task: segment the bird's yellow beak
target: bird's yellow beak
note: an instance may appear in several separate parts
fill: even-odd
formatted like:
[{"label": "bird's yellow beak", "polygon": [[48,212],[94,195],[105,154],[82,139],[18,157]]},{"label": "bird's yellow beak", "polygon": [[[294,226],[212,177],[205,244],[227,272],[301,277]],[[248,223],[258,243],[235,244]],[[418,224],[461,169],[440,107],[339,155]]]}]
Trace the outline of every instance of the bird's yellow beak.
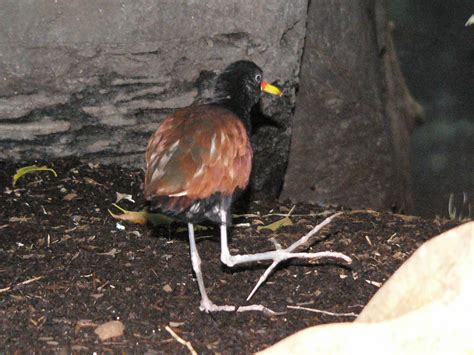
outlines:
[{"label": "bird's yellow beak", "polygon": [[273,95],[282,96],[282,92],[281,89],[269,83],[264,80],[262,80],[261,85],[261,90],[265,92]]}]

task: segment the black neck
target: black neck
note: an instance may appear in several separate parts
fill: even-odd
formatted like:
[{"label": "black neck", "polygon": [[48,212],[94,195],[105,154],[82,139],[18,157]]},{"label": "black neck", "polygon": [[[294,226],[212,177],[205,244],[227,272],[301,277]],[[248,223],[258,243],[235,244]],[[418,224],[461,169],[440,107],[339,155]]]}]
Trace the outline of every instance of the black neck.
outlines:
[{"label": "black neck", "polygon": [[251,107],[249,107],[248,100],[244,97],[239,97],[239,95],[228,95],[224,96],[221,96],[215,99],[214,103],[224,107],[232,112],[238,116],[243,123],[249,135],[251,134]]}]

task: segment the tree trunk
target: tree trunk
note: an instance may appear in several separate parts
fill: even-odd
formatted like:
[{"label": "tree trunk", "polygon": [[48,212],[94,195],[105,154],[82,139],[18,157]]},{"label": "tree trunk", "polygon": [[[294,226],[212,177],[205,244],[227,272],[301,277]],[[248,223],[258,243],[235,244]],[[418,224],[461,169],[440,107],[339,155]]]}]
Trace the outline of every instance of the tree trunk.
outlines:
[{"label": "tree trunk", "polygon": [[408,93],[395,54],[383,2],[358,0],[350,1],[312,0],[309,5],[306,42],[303,55],[299,91],[297,95],[289,162],[281,198],[307,202],[338,204],[358,208],[392,209],[410,211],[413,205],[411,192],[409,146],[410,134],[417,116],[423,112]]}]

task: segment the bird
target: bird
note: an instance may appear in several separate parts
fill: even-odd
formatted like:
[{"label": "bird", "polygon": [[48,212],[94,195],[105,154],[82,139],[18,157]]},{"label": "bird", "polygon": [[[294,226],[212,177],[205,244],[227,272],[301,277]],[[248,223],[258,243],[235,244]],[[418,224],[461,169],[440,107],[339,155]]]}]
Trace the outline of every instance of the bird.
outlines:
[{"label": "bird", "polygon": [[148,211],[163,213],[187,224],[192,265],[198,284],[201,297],[200,309],[208,313],[218,311],[234,311],[234,306],[214,304],[208,297],[202,277],[201,262],[195,241],[194,224],[208,221],[220,225],[221,247],[221,261],[229,266],[233,266],[239,263],[257,260],[268,260],[272,257],[242,259],[245,255],[231,256],[228,248],[227,227],[230,222],[232,201],[248,186],[252,165],[253,152],[250,141],[251,127],[251,110],[259,101],[264,92],[281,97],[283,90],[264,80],[262,69],[253,62],[246,60],[239,60],[227,66],[217,77],[212,98],[206,104],[196,104],[176,110],[164,119],[149,140],[145,153],[146,163],[144,193]]},{"label": "bird", "polygon": [[[196,277],[201,297],[200,310],[208,313],[222,311],[262,311],[272,314],[276,313],[261,305],[240,306],[237,310],[234,305],[218,305],[212,302],[207,294],[202,275],[201,260],[197,249],[194,232],[194,224],[207,221],[220,225],[221,262],[230,267],[240,264],[271,260],[272,264],[262,276],[248,297],[247,302],[259,287],[280,262],[293,258],[308,259],[337,258],[351,264],[351,259],[343,254],[335,252],[297,252],[302,246],[306,246],[311,237],[343,212],[328,217],[311,231],[283,250],[278,244],[276,250],[249,254],[230,254],[228,243],[227,228],[231,220],[230,210],[234,199],[248,186],[252,165],[252,147],[250,141],[251,125],[251,110],[259,101],[263,93],[282,96],[282,90],[264,80],[262,71],[253,61],[241,60],[231,64],[217,77],[212,98],[205,104],[197,104],[179,109],[165,118],[149,140],[145,154],[146,164],[144,191],[148,212],[156,212],[170,216],[187,224],[192,267]],[[143,217],[136,223],[144,223]]]}]

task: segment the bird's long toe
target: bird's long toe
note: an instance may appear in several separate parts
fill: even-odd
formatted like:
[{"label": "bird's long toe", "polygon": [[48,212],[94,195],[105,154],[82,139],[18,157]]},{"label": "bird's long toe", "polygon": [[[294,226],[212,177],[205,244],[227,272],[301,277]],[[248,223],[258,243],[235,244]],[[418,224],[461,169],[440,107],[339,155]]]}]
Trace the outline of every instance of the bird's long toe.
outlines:
[{"label": "bird's long toe", "polygon": [[225,311],[226,312],[233,312],[237,309],[236,308],[235,306],[227,305],[217,305],[212,302],[209,300],[202,300],[200,306],[200,310],[206,312],[206,313],[217,312]]}]

